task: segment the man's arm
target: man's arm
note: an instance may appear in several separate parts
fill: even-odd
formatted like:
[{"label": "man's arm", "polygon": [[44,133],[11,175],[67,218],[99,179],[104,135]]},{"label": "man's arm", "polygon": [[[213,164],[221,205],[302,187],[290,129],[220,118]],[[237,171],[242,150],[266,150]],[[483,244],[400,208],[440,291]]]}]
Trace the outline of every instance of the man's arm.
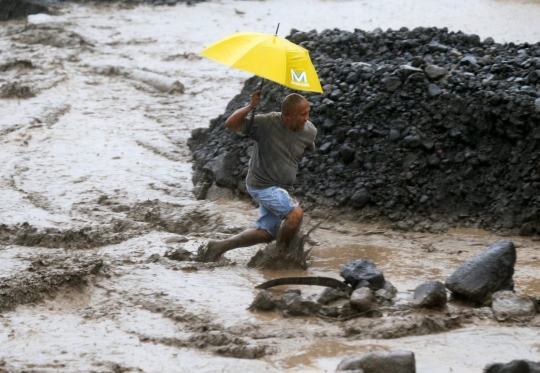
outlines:
[{"label": "man's arm", "polygon": [[259,105],[261,98],[261,92],[260,90],[251,94],[250,98],[250,102],[248,106],[238,109],[224,122],[227,128],[233,131],[242,131],[242,123],[246,117],[252,109]]}]

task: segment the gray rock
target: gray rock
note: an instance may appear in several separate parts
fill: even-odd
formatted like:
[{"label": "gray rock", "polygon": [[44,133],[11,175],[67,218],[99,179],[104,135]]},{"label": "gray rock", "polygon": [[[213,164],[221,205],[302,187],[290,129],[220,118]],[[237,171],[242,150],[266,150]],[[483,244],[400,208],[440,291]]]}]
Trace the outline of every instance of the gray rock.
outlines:
[{"label": "gray rock", "polygon": [[386,89],[391,92],[395,92],[401,85],[401,79],[395,76],[390,76],[385,80]]},{"label": "gray rock", "polygon": [[361,188],[352,195],[350,199],[351,205],[357,208],[362,208],[370,202],[371,196],[369,192],[365,188]]},{"label": "gray rock", "polygon": [[340,299],[343,295],[343,293],[333,288],[327,288],[329,287],[325,288],[319,293],[315,299],[318,303],[325,305],[335,300]]},{"label": "gray rock", "polygon": [[414,292],[413,303],[414,304],[419,307],[432,308],[440,307],[444,306],[447,302],[447,298],[446,289],[443,283],[439,281],[429,281],[423,283],[417,287]]},{"label": "gray rock", "polygon": [[194,260],[194,256],[192,253],[185,249],[181,248],[170,248],[165,252],[164,257],[165,257],[172,260],[179,261],[190,261]]},{"label": "gray rock", "polygon": [[416,373],[415,358],[414,353],[410,351],[398,350],[392,351],[379,351],[357,356],[349,357],[342,360],[337,368],[337,372],[341,372],[349,370],[362,370],[367,373]]},{"label": "gray rock", "polygon": [[446,68],[437,66],[435,65],[428,65],[425,69],[424,71],[427,76],[430,80],[437,80],[445,76],[447,72]]},{"label": "gray rock", "polygon": [[396,295],[398,291],[396,287],[390,282],[389,281],[385,281],[385,283],[383,289],[390,293],[394,296]]},{"label": "gray rock", "polygon": [[369,288],[365,287],[363,288],[357,289],[352,293],[350,298],[350,302],[353,308],[360,312],[362,312],[370,310],[374,299],[373,292]]},{"label": "gray rock", "polygon": [[238,180],[232,173],[236,164],[238,161],[238,156],[233,152],[225,152],[210,161],[205,164],[203,170],[207,172],[212,176],[215,181],[217,185],[231,188],[235,188],[237,186]]},{"label": "gray rock", "polygon": [[428,96],[431,97],[435,97],[441,94],[442,91],[438,85],[434,84],[429,84],[428,89]]},{"label": "gray rock", "polygon": [[168,237],[164,242],[168,244],[173,243],[182,243],[190,241],[185,236],[179,235],[173,235],[175,236]]},{"label": "gray rock", "polygon": [[375,292],[375,296],[377,299],[386,300],[392,300],[394,297],[396,295],[384,289],[380,289]]},{"label": "gray rock", "polygon": [[535,362],[527,360],[514,360],[509,363],[505,364],[501,363],[489,364],[484,369],[484,373],[540,373],[540,362]]},{"label": "gray rock", "polygon": [[522,295],[519,295],[511,291],[500,291],[493,294],[493,300],[492,307],[494,315],[498,321],[517,320],[524,321],[532,319],[536,315],[537,311],[536,305],[534,301]]},{"label": "gray rock", "polygon": [[192,191],[192,192],[197,200],[202,200],[206,199],[207,195],[207,193],[212,184],[208,182],[199,181],[194,187]]},{"label": "gray rock", "polygon": [[265,290],[261,290],[256,296],[252,303],[249,307],[249,309],[268,310],[273,310],[276,306],[276,299],[269,292]]},{"label": "gray rock", "polygon": [[234,194],[233,190],[225,187],[220,187],[215,184],[213,184],[208,190],[207,192],[206,199],[210,201],[225,200],[229,200],[234,199]]},{"label": "gray rock", "polygon": [[341,269],[340,274],[345,280],[348,283],[354,288],[358,287],[362,281],[365,281],[367,286],[374,290],[380,289],[384,287],[385,281],[383,273],[377,269],[374,263],[368,260],[363,259],[361,260],[353,260],[344,265]]},{"label": "gray rock", "polygon": [[295,292],[288,292],[283,295],[283,310],[286,315],[296,316],[309,315],[316,314],[321,308],[321,304],[307,298],[302,297],[301,295]]},{"label": "gray rock", "polygon": [[478,303],[482,303],[491,298],[492,294],[501,290],[513,290],[514,285],[513,280],[514,267],[516,260],[516,252],[514,244],[508,240],[500,240],[469,260],[459,267],[454,272],[446,281],[445,285],[456,297]]},{"label": "gray rock", "polygon": [[401,74],[406,77],[414,73],[418,73],[418,72],[422,73],[423,71],[422,69],[408,65],[401,65],[399,68]]},{"label": "gray rock", "polygon": [[537,98],[534,103],[535,107],[535,111],[536,113],[540,113],[540,98]]}]

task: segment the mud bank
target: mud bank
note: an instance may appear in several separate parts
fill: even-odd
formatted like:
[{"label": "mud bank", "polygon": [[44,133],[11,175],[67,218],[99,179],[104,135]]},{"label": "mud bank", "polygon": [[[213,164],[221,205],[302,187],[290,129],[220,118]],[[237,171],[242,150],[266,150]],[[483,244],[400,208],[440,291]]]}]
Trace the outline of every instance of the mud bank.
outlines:
[{"label": "mud bank", "polygon": [[[450,226],[478,227],[530,236],[540,233],[540,202],[537,197],[540,185],[539,147],[540,99],[540,44],[497,44],[491,37],[481,41],[478,36],[434,28],[346,32],[333,30],[302,32],[293,30],[288,38],[308,49],[320,76],[325,94],[306,94],[312,108],[311,119],[318,129],[315,153],[306,155],[299,165],[295,194],[309,207],[326,206],[336,208],[363,221],[383,221],[398,229],[421,231],[445,231]],[[234,110],[245,105],[251,92],[257,89],[259,79],[253,78],[247,81],[241,93],[230,102],[224,114],[212,120],[209,128],[195,130],[189,143],[194,159],[194,184],[200,189],[213,183],[246,196],[244,181],[251,149],[251,140],[225,130],[224,121]],[[260,112],[278,111],[281,98],[292,91],[269,83],[259,108]]]}]

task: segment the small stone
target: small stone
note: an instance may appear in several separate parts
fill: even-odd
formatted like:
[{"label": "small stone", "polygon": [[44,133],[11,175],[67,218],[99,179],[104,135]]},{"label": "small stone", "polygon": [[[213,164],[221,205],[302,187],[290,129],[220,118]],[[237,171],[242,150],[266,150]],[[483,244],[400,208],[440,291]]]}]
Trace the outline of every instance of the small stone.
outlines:
[{"label": "small stone", "polygon": [[170,248],[165,252],[164,256],[169,259],[177,261],[192,261],[193,259],[193,254],[187,250],[182,248]]},{"label": "small stone", "polygon": [[335,300],[340,299],[343,295],[343,293],[333,288],[328,287],[324,289],[317,296],[315,299],[317,302],[325,305]]},{"label": "small stone", "polygon": [[443,283],[439,281],[429,281],[423,283],[415,288],[413,302],[417,307],[434,308],[440,307],[444,306],[447,302],[447,298],[446,289]]},{"label": "small stone", "polygon": [[414,352],[402,350],[395,350],[393,351],[378,351],[356,356],[346,358],[341,361],[337,368],[337,372],[360,370],[371,373],[416,373],[415,357]]},{"label": "small stone", "polygon": [[256,296],[252,303],[249,307],[249,309],[267,310],[271,310],[275,308],[276,304],[276,299],[269,292],[265,290],[261,290]]},{"label": "small stone", "polygon": [[361,188],[352,195],[350,201],[352,206],[358,208],[362,208],[369,203],[369,202],[371,198],[370,193],[365,188]]},{"label": "small stone", "polygon": [[364,288],[356,289],[352,294],[350,298],[350,302],[353,308],[360,312],[362,312],[370,310],[374,299],[372,291],[369,288],[365,287]]},{"label": "small stone", "polygon": [[428,65],[425,69],[424,71],[427,76],[430,80],[437,80],[445,76],[447,71],[446,68],[437,66],[435,65]]},{"label": "small stone", "polygon": [[429,84],[428,89],[428,96],[431,97],[436,97],[442,93],[442,91],[440,87],[438,85],[434,84]]},{"label": "small stone", "polygon": [[185,236],[179,235],[173,235],[175,236],[168,237],[164,242],[168,244],[173,243],[182,243],[190,241]]}]

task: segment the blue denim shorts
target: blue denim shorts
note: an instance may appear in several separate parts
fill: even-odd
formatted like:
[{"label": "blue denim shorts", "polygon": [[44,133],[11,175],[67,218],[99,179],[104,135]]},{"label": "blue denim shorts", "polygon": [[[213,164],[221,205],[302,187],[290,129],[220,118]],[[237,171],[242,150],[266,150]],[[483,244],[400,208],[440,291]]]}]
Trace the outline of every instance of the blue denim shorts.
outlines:
[{"label": "blue denim shorts", "polygon": [[298,206],[298,202],[290,196],[288,192],[285,189],[277,187],[271,187],[263,189],[254,189],[246,185],[247,190],[253,198],[259,202],[259,217],[254,226],[257,228],[266,230],[269,233],[275,238],[276,237],[282,221],[288,214]]}]

